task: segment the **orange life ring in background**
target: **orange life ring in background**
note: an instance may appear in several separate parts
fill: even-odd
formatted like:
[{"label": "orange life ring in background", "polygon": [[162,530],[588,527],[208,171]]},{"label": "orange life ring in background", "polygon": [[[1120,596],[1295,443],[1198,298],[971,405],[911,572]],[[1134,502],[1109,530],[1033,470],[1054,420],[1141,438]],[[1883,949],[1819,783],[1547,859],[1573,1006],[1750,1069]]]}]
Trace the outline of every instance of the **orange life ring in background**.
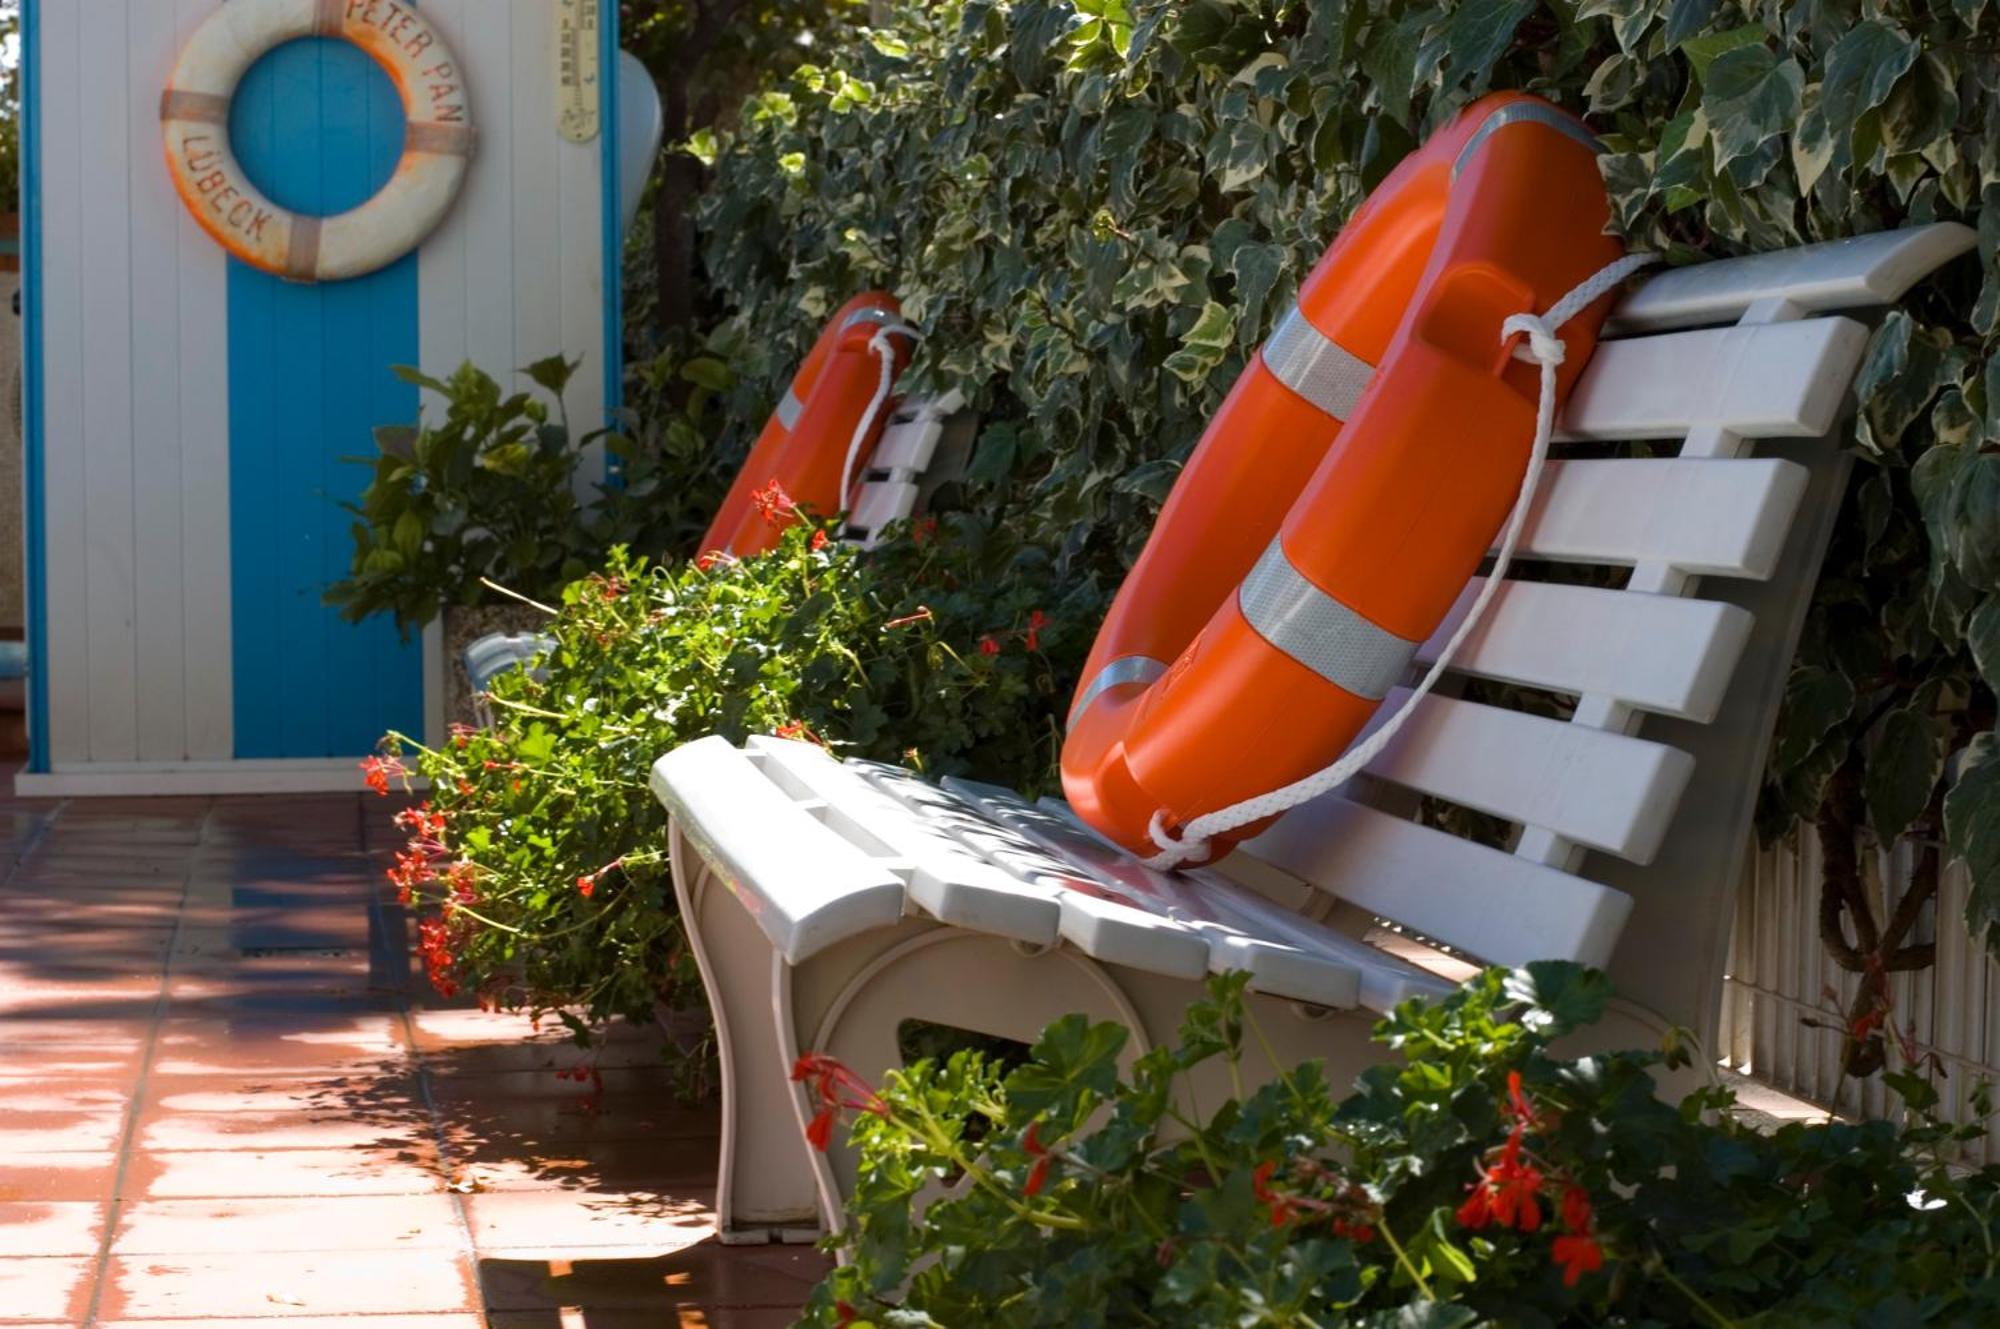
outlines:
[{"label": "orange life ring in background", "polygon": [[[177,191],[193,217],[216,241],[247,264],[293,281],[316,282],[354,278],[378,270],[417,247],[446,216],[460,191],[474,147],[472,113],[464,72],[441,34],[412,5],[395,0],[231,0],[211,13],[185,45],[160,102],[166,161]],[[231,149],[228,126],[232,98],[243,76],[264,54],[287,41],[312,36],[342,38],[363,49],[389,74],[400,94],[406,116],[405,150],[390,181],[371,198],[347,213],[325,218],[300,216],[271,203],[246,176]]]},{"label": "orange life ring in background", "polygon": [[774,480],[792,501],[822,517],[850,508],[853,495],[840,492],[850,453],[858,445],[861,462],[870,455],[891,412],[878,398],[883,380],[882,346],[886,344],[891,381],[909,363],[912,336],[890,336],[877,343],[878,332],[903,328],[898,301],[887,292],[871,291],[854,297],[834,313],[797,371],[788,390],[757,439],[699,546],[745,558],[775,546],[782,526],[766,520],[756,503],[756,494]]},{"label": "orange life ring in background", "polygon": [[[1540,370],[1515,358],[1501,331],[1508,316],[1545,309],[1618,257],[1592,135],[1577,119],[1534,97],[1501,93],[1476,102],[1397,167],[1350,220],[1302,285],[1297,304],[1241,374],[1190,459],[1102,627],[1073,702],[1061,763],[1065,793],[1078,814],[1128,850],[1153,855],[1155,826],[1175,833],[1194,819],[1319,772],[1351,743],[1468,584],[1516,500],[1535,437]],[[1612,300],[1604,296],[1567,326],[1558,394],[1574,385]],[[1259,828],[1255,823],[1213,841],[1211,858]]]}]

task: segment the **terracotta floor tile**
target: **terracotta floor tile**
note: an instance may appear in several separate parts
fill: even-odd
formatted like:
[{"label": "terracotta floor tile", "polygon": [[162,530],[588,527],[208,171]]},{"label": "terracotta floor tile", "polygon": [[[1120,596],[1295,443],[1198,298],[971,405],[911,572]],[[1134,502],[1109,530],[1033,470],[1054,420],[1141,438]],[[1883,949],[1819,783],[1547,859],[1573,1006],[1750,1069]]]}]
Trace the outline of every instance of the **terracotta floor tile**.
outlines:
[{"label": "terracotta floor tile", "polygon": [[125,1109],[136,1089],[136,1076],[88,1077],[44,1073],[30,1076],[0,1074],[0,1121],[13,1112],[84,1112]]},{"label": "terracotta floor tile", "polygon": [[[426,1194],[443,1192],[446,1179],[435,1146],[426,1140],[414,1140],[391,1147],[322,1149],[168,1151],[136,1153],[128,1165],[123,1192],[126,1198],[208,1198]],[[5,1163],[0,1163],[0,1196],[5,1194]]]},{"label": "terracotta floor tile", "polygon": [[651,1195],[702,1194],[712,1186],[718,1165],[719,1137],[678,1140],[665,1147],[653,1140],[612,1141],[565,1148],[517,1145],[498,1139],[476,1148],[463,1141],[454,1155],[454,1175],[469,1174],[486,1191],[543,1190],[580,1190]]},{"label": "terracotta floor tile", "polygon": [[[95,1329],[487,1329],[488,1321],[475,1312],[407,1315],[395,1314],[382,1315],[370,1314],[363,1318],[348,1315],[326,1316],[307,1315],[259,1316],[254,1318],[220,1319],[204,1316],[196,1320],[167,1321],[151,1320],[99,1321]],[[545,1325],[544,1329],[558,1329],[553,1325]]]},{"label": "terracotta floor tile", "polygon": [[779,1248],[776,1256],[747,1257],[742,1248],[725,1248],[711,1241],[664,1256],[647,1259],[620,1258],[557,1260],[481,1258],[478,1263],[481,1289],[490,1312],[544,1310],[573,1306],[587,1309],[672,1311],[685,1306],[774,1307],[799,1307],[831,1263],[812,1248]]},{"label": "terracotta floor tile", "polygon": [[454,1199],[441,1193],[428,1195],[142,1200],[125,1205],[113,1246],[114,1255],[183,1254],[219,1254],[233,1251],[258,1252],[453,1250],[463,1246],[464,1238]]},{"label": "terracotta floor tile", "polygon": [[80,1321],[88,1305],[91,1275],[95,1264],[95,1257],[33,1257],[25,1258],[0,1258],[0,1324],[31,1322],[73,1323]]},{"label": "terracotta floor tile", "polygon": [[482,1255],[516,1258],[532,1255],[564,1255],[597,1247],[621,1247],[636,1255],[663,1255],[698,1243],[713,1235],[715,1218],[709,1197],[656,1197],[539,1190],[472,1194],[465,1201],[475,1242]]},{"label": "terracotta floor tile", "polygon": [[151,1151],[265,1151],[286,1149],[413,1148],[431,1138],[428,1123],[395,1124],[365,1121],[338,1114],[294,1111],[272,1113],[245,1111],[206,1113],[155,1113],[142,1117],[138,1134],[138,1146]]},{"label": "terracotta floor tile", "polygon": [[294,1073],[251,1073],[193,1075],[154,1073],[146,1085],[146,1107],[164,1112],[300,1112],[429,1120],[429,1112],[411,1075],[377,1076],[358,1071],[344,1072],[307,1071]]},{"label": "terracotta floor tile", "polygon": [[93,1201],[0,1201],[0,1257],[41,1256],[95,1256],[101,1246],[106,1205]]},{"label": "terracotta floor tile", "polygon": [[106,1199],[111,1191],[117,1156],[109,1151],[100,1152],[0,1154],[0,1201],[73,1201]]},{"label": "terracotta floor tile", "polygon": [[115,1149],[124,1134],[126,1119],[122,1111],[93,1111],[35,1112],[0,1110],[0,1156],[68,1152],[103,1152]]},{"label": "terracotta floor tile", "polygon": [[100,1306],[101,1319],[201,1319],[394,1314],[403,1315],[477,1310],[471,1272],[464,1260],[436,1250],[326,1253],[132,1256],[112,1259]]},{"label": "terracotta floor tile", "polygon": [[160,1043],[154,1067],[155,1073],[196,1075],[279,1071],[370,1071],[404,1062],[405,1050],[398,1016],[367,1012],[314,1019],[217,1016],[167,1019],[160,1026]]}]

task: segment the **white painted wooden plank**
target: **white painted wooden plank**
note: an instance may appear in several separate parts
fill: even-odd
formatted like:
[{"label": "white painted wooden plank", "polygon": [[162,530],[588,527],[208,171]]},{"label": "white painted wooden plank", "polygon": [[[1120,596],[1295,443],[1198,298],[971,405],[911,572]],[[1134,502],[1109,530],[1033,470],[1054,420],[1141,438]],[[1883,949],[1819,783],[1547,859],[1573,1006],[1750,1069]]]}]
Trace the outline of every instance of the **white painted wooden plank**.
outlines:
[{"label": "white painted wooden plank", "polygon": [[43,447],[45,508],[43,567],[45,585],[49,750],[54,762],[82,761],[90,756],[90,711],[86,483],[83,443],[87,345],[82,293],[87,251],[83,243],[85,153],[80,106],[83,92],[96,82],[83,76],[83,12],[80,6],[44,4],[38,7],[39,79],[42,191]]},{"label": "white painted wooden plank", "polygon": [[1652,562],[1696,574],[1768,579],[1772,573],[1808,478],[1803,466],[1780,459],[1675,459],[1551,460],[1521,540],[1523,557],[1620,565]]},{"label": "white painted wooden plank", "polygon": [[[562,267],[560,261],[564,215],[571,204],[559,197],[564,184],[555,125],[555,103],[549,78],[557,52],[553,38],[557,6],[514,2],[510,14],[513,30],[509,116],[512,127],[510,149],[515,191],[508,202],[513,218],[513,260],[510,268],[515,286],[513,360],[503,369],[518,369],[540,358],[569,350],[562,345]],[[513,379],[519,389],[546,395],[520,374]],[[580,377],[596,371],[587,366]]]},{"label": "white painted wooden plank", "polygon": [[472,117],[481,132],[461,196],[439,227],[426,240],[419,253],[419,366],[434,377],[446,377],[468,358],[467,249],[470,232],[481,221],[474,203],[481,177],[491,175],[493,143],[488,128],[495,124],[494,104],[506,94],[501,80],[477,78],[477,71],[488,66],[471,47],[475,29],[499,28],[504,31],[506,25],[467,23],[467,0],[423,0],[424,18],[438,29],[471,72],[466,84],[472,97]]},{"label": "white painted wooden plank", "polygon": [[1632,905],[1628,896],[1607,887],[1330,794],[1293,810],[1243,848],[1243,853],[1269,863],[1382,917],[1495,963],[1518,965],[1537,959],[1568,959],[1599,966],[1607,963]]},{"label": "white painted wooden plank", "polygon": [[[1550,830],[1561,837],[1642,864],[1651,862],[1693,769],[1692,759],[1678,749],[1631,737],[1433,694],[1423,700],[1385,751],[1367,769],[1371,775],[1513,821]],[[1409,692],[1399,687],[1386,698],[1376,721],[1402,707]]]},{"label": "white painted wooden plank", "polygon": [[1819,437],[1830,429],[1867,345],[1867,329],[1847,318],[1818,318],[1794,322],[1706,329],[1600,343],[1565,407],[1558,438],[1628,440],[1681,437],[1696,428],[1720,428],[1744,438]]},{"label": "white painted wooden plank", "polygon": [[1944,262],[1973,248],[1977,238],[1971,229],[1956,223],[1938,223],[1680,268],[1654,276],[1621,301],[1607,328],[1615,334],[1733,321],[1755,303],[1781,298],[1803,309],[1817,311],[1872,307],[1895,302],[1917,280]]},{"label": "white painted wooden plank", "polygon": [[[1561,584],[1511,581],[1503,586],[1452,662],[1458,672],[1569,694],[1604,696],[1640,709],[1706,722],[1714,717],[1752,627],[1752,616],[1738,606],[1696,599]],[[1486,583],[1476,577],[1417,657],[1422,664],[1432,663]]]},{"label": "white painted wooden plank", "polygon": [[753,736],[745,747],[767,776],[795,798],[815,798],[824,802],[823,820],[903,877],[910,901],[941,922],[1039,945],[1053,944],[1058,938],[1062,911],[1059,893],[1027,884],[976,857],[855,771],[814,744]]},{"label": "white painted wooden plank", "polygon": [[896,923],[903,913],[904,888],[898,877],[822,824],[763,775],[748,756],[717,735],[682,746],[658,760],[651,769],[651,787],[696,850],[740,901],[785,960],[797,964],[838,941]]},{"label": "white painted wooden plank", "polygon": [[[234,752],[232,589],[230,540],[227,261],[224,253],[175,200],[170,213],[175,218],[179,292],[178,323],[180,383],[179,406],[181,447],[179,484],[182,518],[181,612],[183,624],[185,756],[194,761],[226,761]],[[211,0],[178,0],[178,39],[184,42],[214,9]]]},{"label": "white painted wooden plank", "polygon": [[464,190],[445,227],[461,240],[466,324],[461,354],[441,368],[448,373],[467,359],[505,384],[514,369],[527,362],[516,354],[515,308],[518,296],[512,277],[517,268],[514,240],[513,98],[517,95],[513,76],[516,22],[489,4],[482,6],[478,21],[460,22],[454,34],[456,48],[469,71],[467,80],[479,129],[479,148]]},{"label": "white painted wooden plank", "polygon": [[[553,114],[545,111],[556,103],[552,74],[555,44],[551,38],[541,50],[548,93],[535,103],[545,110],[541,131],[551,140],[560,184],[553,210],[558,214],[557,250],[545,261],[559,270],[560,300],[554,310],[553,343],[546,354],[560,354],[583,361],[566,394],[571,423],[578,439],[606,425],[606,366],[611,349],[605,345],[606,266],[604,256],[605,193],[604,143],[601,137],[582,144],[570,143],[556,132]],[[594,501],[606,476],[605,449],[600,441],[586,447],[575,478],[581,498]],[[615,106],[604,122],[615,123]],[[613,271],[609,279],[619,281],[623,272]],[[553,6],[537,6],[547,13]]]},{"label": "white painted wooden plank", "polygon": [[[181,337],[173,334],[180,322],[179,217],[184,213],[154,152],[145,150],[160,134],[157,104],[136,92],[127,101],[128,180],[132,299],[133,520],[135,565],[135,653],[141,681],[136,692],[136,755],[142,760],[181,760],[187,755],[183,597],[185,561],[182,537]],[[131,7],[126,84],[139,91],[157,86],[161,69],[170,69],[179,48],[179,16],[175,5],[144,4]]]},{"label": "white painted wooden plank", "polygon": [[[137,754],[137,695],[135,609],[132,334],[129,161],[129,78],[90,78],[78,112],[84,160],[91,165],[84,177],[80,239],[85,257],[81,288],[85,356],[82,447],[84,453],[87,599],[82,608],[88,622],[89,748],[92,760],[133,760]],[[88,37],[93,52],[126,50],[129,10],[122,4],[93,9]]]}]

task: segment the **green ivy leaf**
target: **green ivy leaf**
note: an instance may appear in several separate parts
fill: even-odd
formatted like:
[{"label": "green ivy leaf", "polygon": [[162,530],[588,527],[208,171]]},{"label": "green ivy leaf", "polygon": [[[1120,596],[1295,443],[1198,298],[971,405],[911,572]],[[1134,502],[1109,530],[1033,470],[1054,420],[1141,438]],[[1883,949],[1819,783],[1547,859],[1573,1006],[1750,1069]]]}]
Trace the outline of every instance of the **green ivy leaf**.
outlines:
[{"label": "green ivy leaf", "polygon": [[1519,25],[1536,7],[1534,0],[1486,0],[1486,2],[1460,5],[1446,21],[1443,32],[1446,49],[1452,70],[1469,87],[1482,90],[1489,79],[1493,65],[1508,48]]},{"label": "green ivy leaf", "polygon": [[1892,843],[1909,829],[1928,803],[1942,768],[1943,758],[1933,720],[1927,711],[1908,706],[1891,712],[1880,724],[1874,746],[1867,753],[1863,789],[1872,827],[1883,843]]},{"label": "green ivy leaf", "polygon": [[1966,909],[1967,924],[1975,938],[1983,937],[1989,950],[2000,956],[2000,738],[1990,731],[1977,736],[1965,751],[1960,772],[1943,805],[1947,848],[1954,858],[1964,864],[1972,882]]},{"label": "green ivy leaf", "polygon": [[1713,130],[1717,169],[1751,153],[1796,121],[1804,79],[1803,70],[1789,58],[1781,59],[1764,45],[1739,46],[1718,56],[1705,72],[1703,106]]},{"label": "green ivy leaf", "polygon": [[1766,38],[1766,31],[1760,26],[1746,25],[1684,41],[1681,45],[1681,51],[1688,61],[1697,79],[1706,83],[1711,66],[1723,55],[1742,48],[1761,45]]},{"label": "green ivy leaf", "polygon": [[1988,597],[1970,617],[1966,629],[1966,639],[1977,668],[1990,689],[2000,692],[2000,594]]},{"label": "green ivy leaf", "polygon": [[1848,142],[1861,116],[1885,103],[1897,82],[1915,63],[1920,48],[1896,26],[1878,19],[1869,19],[1855,25],[1837,43],[1827,57],[1821,95],[1823,113],[1836,142]]},{"label": "green ivy leaf", "polygon": [[1781,772],[1801,765],[1835,727],[1850,718],[1855,700],[1854,688],[1846,677],[1816,665],[1805,665],[1794,669],[1788,680],[1776,736],[1773,766]]}]

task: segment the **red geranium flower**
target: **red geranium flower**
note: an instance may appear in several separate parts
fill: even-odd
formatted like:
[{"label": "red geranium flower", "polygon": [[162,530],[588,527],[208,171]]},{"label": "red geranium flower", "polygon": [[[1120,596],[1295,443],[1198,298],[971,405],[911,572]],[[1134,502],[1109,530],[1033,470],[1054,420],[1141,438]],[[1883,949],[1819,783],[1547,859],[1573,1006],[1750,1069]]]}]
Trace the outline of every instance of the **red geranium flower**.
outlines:
[{"label": "red geranium flower", "polygon": [[1030,1198],[1039,1194],[1045,1187],[1051,1161],[1050,1151],[1039,1142],[1039,1121],[1030,1124],[1023,1138],[1022,1145],[1024,1151],[1034,1160],[1023,1186],[1023,1195]]},{"label": "red geranium flower", "polygon": [[773,526],[782,526],[788,523],[797,510],[792,499],[774,477],[763,489],[752,492],[752,503],[766,522]]},{"label": "red geranium flower", "polygon": [[1271,1160],[1259,1165],[1253,1173],[1252,1180],[1253,1196],[1268,1208],[1271,1226],[1277,1227],[1297,1216],[1298,1208],[1291,1197],[1271,1186],[1270,1182],[1278,1167],[1277,1161]]},{"label": "red geranium flower", "polygon": [[815,531],[809,543],[810,550],[817,552],[824,549],[830,541],[826,529],[820,529]]},{"label": "red geranium flower", "polygon": [[1001,649],[998,642],[990,633],[981,637],[979,644],[979,650],[982,655],[989,656],[995,656],[1000,653]]},{"label": "red geranium flower", "polygon": [[1570,1235],[1557,1237],[1553,1245],[1552,1254],[1553,1260],[1564,1268],[1564,1285],[1573,1288],[1584,1274],[1602,1269],[1605,1258],[1602,1248],[1594,1237]]},{"label": "red geranium flower", "polygon": [[807,1054],[797,1058],[790,1077],[796,1083],[810,1083],[821,1105],[808,1124],[805,1132],[809,1145],[822,1152],[829,1148],[836,1112],[845,1109],[871,1112],[886,1118],[889,1114],[888,1106],[867,1083],[836,1059],[822,1054]]}]

